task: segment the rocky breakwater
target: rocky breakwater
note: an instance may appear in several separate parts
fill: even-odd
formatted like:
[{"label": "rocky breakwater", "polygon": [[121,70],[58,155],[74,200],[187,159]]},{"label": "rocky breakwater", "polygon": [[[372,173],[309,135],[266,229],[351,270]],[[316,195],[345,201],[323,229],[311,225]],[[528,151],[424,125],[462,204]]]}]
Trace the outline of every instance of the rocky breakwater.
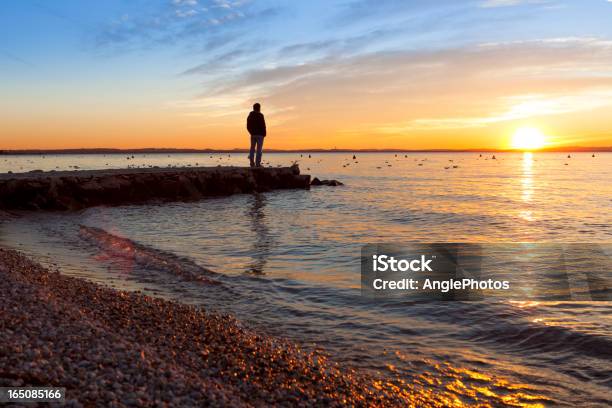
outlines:
[{"label": "rocky breakwater", "polygon": [[36,172],[13,174],[0,174],[0,210],[75,210],[100,205],[118,205],[157,201],[191,201],[210,196],[216,196],[267,191],[277,189],[308,189],[310,185],[310,175],[301,175],[298,165],[288,167],[268,168],[219,167],[205,168],[159,168],[48,172]]}]

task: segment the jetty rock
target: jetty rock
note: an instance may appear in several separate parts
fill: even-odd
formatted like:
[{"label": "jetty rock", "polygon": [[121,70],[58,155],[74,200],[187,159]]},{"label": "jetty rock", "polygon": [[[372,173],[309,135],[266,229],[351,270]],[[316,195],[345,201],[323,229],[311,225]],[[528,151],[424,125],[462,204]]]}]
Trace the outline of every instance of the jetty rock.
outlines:
[{"label": "jetty rock", "polygon": [[265,168],[231,167],[150,168],[144,169],[123,169],[0,174],[0,210],[77,210],[100,205],[120,205],[150,202],[193,201],[212,196],[219,196],[243,193],[263,192],[278,189],[310,189],[310,175],[301,175],[298,165],[289,167]]},{"label": "jetty rock", "polygon": [[337,180],[321,180],[316,177],[315,177],[310,184],[312,186],[340,186],[344,185],[343,183]]}]

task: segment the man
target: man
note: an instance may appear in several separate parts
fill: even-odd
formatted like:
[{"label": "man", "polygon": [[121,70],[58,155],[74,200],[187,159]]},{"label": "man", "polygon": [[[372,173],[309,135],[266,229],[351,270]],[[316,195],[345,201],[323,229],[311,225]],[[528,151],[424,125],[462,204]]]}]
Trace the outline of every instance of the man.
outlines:
[{"label": "man", "polygon": [[[260,111],[261,107],[259,103],[255,103],[253,109],[248,116],[247,121],[247,129],[251,136],[251,141],[249,157],[251,167],[258,166],[256,167],[261,167],[261,162],[263,142],[266,135],[266,126],[264,116]],[[255,148],[256,150],[256,157],[255,154]]]}]

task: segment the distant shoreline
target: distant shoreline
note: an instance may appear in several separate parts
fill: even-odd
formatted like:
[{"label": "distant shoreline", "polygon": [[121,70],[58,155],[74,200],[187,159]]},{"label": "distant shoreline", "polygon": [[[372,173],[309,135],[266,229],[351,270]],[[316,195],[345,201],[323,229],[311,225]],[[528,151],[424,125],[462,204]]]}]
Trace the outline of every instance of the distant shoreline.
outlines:
[{"label": "distant shoreline", "polygon": [[[37,155],[84,154],[165,154],[188,153],[248,153],[248,149],[208,149],[154,148],[122,149],[112,148],[81,148],[77,149],[30,149],[0,150],[0,155]],[[522,150],[514,149],[314,149],[266,149],[266,153],[491,153],[522,152]],[[574,146],[572,147],[564,147],[548,148],[536,150],[533,152],[612,152],[612,146],[606,147],[590,147]]]}]

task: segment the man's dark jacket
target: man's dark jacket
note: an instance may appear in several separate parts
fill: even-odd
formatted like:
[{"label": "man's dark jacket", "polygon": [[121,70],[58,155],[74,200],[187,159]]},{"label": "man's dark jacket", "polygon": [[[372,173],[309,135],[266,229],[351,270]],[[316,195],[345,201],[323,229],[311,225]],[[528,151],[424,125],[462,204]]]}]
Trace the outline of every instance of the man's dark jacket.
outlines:
[{"label": "man's dark jacket", "polygon": [[247,119],[247,129],[251,135],[266,136],[266,126],[264,116],[261,112],[251,111]]}]

